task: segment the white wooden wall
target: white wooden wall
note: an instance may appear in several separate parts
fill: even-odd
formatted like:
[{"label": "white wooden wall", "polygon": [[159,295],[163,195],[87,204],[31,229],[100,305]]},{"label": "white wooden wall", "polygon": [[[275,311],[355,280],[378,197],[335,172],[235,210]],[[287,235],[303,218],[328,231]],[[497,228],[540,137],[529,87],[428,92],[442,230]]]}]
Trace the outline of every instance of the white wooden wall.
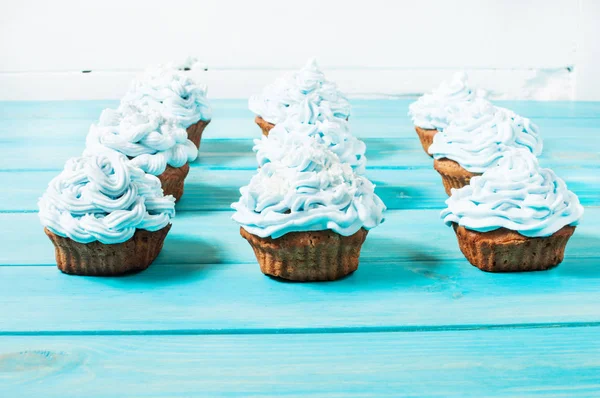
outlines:
[{"label": "white wooden wall", "polygon": [[496,97],[548,99],[600,99],[600,88],[596,74],[600,56],[596,23],[600,16],[600,8],[596,0],[415,0],[403,1],[381,0],[360,1],[346,0],[254,0],[250,1],[212,0],[195,1],[111,0],[80,1],[0,0],[0,99],[52,99],[119,98],[134,74],[148,65],[172,61],[182,62],[189,57],[197,57],[207,68],[192,71],[209,84],[211,97],[248,97],[285,70],[300,67],[310,56],[316,56],[323,68],[346,91],[356,96],[399,96],[415,94],[428,90],[460,68],[469,71],[475,84],[491,90]]}]

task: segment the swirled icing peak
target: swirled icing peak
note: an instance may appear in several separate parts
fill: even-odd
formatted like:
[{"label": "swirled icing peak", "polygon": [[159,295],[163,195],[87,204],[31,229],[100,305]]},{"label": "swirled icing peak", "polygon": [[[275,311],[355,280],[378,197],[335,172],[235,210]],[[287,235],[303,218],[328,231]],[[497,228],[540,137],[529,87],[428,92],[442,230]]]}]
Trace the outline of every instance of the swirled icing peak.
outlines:
[{"label": "swirled icing peak", "polygon": [[113,244],[125,242],[131,238],[137,229],[156,231],[165,227],[175,215],[174,199],[172,195],[164,196],[159,179],[130,164],[126,157],[115,152],[108,152],[101,154],[68,160],[62,172],[50,182],[48,188],[39,201],[39,216],[42,224],[54,233],[81,243],[98,241],[104,244]]},{"label": "swirled icing peak", "polygon": [[[257,153],[268,153],[270,157],[263,164],[247,186],[241,188],[241,198],[231,206],[236,210],[232,218],[249,232],[257,236],[277,238],[291,232],[331,230],[345,236],[353,235],[361,228],[372,229],[382,222],[385,206],[381,200],[374,192],[374,185],[365,177],[355,172],[349,164],[341,162],[339,156],[317,135],[310,135],[303,132],[278,126],[270,131],[268,139],[257,140],[256,149]],[[271,147],[276,145],[279,149],[278,153]]]},{"label": "swirled icing peak", "polygon": [[446,158],[455,161],[468,171],[475,173],[482,173],[488,168],[495,165],[507,150],[511,148],[525,148],[538,157],[541,153],[543,145],[538,133],[538,127],[528,119],[520,116],[509,110],[498,107],[488,107],[482,102],[464,106],[461,111],[457,112],[458,117],[445,129],[434,136],[433,144],[429,147],[429,152],[436,159]]},{"label": "swirled icing peak", "polygon": [[102,112],[98,123],[91,126],[90,131],[86,140],[87,154],[107,148],[117,151],[128,156],[131,160],[132,164],[153,175],[161,175],[165,170],[167,165],[177,168],[195,160],[198,154],[197,148],[188,138],[186,130],[172,120],[167,120],[156,110],[146,106],[142,107],[131,105],[122,105],[118,110],[106,109]]},{"label": "swirled icing peak", "polygon": [[351,107],[346,97],[340,92],[335,84],[327,80],[314,59],[310,59],[303,68],[296,72],[287,74],[279,78],[273,83],[265,87],[261,95],[253,96],[249,99],[249,106],[250,110],[268,122],[274,124],[282,122],[292,116],[305,123],[313,123],[333,118],[348,119]]},{"label": "swirled icing peak", "polygon": [[365,155],[366,147],[364,142],[352,136],[349,130],[349,123],[341,119],[328,120],[314,124],[301,123],[293,119],[289,119],[275,126],[271,131],[277,131],[272,137],[270,132],[268,138],[264,136],[259,140],[255,140],[256,145],[255,148],[258,165],[263,166],[269,162],[278,161],[290,155],[283,151],[282,147],[286,142],[288,134],[303,134],[314,138],[316,142],[324,145],[339,157],[340,162],[348,164],[357,174],[364,174],[367,160]]},{"label": "swirled icing peak", "polygon": [[200,120],[211,120],[212,111],[208,100],[206,96],[207,90],[206,86],[198,84],[183,71],[171,64],[150,68],[140,75],[133,81],[129,90],[121,101],[122,106],[132,105],[141,106],[145,105],[158,110],[166,119],[173,119],[179,124],[186,128]]},{"label": "swirled icing peak", "polygon": [[498,165],[487,170],[483,175],[472,178],[469,185],[459,189],[453,189],[451,197],[446,200],[447,208],[441,212],[441,216],[446,224],[456,223],[468,229],[483,232],[504,228],[512,230],[529,237],[543,237],[551,235],[567,225],[577,225],[584,211],[576,195],[567,189],[566,184],[549,169],[541,168],[535,156],[525,149],[510,149],[500,161]]},{"label": "swirled icing peak", "polygon": [[446,128],[452,119],[453,107],[464,102],[468,102],[486,96],[482,90],[475,90],[469,87],[467,73],[461,72],[455,74],[451,80],[442,82],[439,87],[421,97],[409,106],[409,114],[416,126],[426,129],[436,129],[440,131]]}]

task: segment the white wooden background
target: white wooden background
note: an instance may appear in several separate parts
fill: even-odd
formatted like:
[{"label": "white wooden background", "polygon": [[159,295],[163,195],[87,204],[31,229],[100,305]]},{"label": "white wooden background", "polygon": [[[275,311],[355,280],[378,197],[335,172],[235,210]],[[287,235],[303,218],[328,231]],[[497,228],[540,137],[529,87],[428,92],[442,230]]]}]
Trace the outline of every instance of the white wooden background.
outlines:
[{"label": "white wooden background", "polygon": [[82,1],[0,0],[0,100],[23,99],[119,99],[134,74],[148,65],[171,61],[181,62],[195,56],[205,67],[192,72],[208,83],[212,98],[244,98],[255,92],[285,70],[300,67],[310,56],[315,56],[331,78],[337,81],[343,90],[355,96],[407,96],[427,91],[458,69],[468,70],[475,84],[490,90],[495,97],[543,99],[600,99],[600,48],[599,39],[600,2],[593,0],[426,0],[393,1],[311,0],[294,1],[272,0],[233,1],[223,0],[183,1],[123,0]]}]

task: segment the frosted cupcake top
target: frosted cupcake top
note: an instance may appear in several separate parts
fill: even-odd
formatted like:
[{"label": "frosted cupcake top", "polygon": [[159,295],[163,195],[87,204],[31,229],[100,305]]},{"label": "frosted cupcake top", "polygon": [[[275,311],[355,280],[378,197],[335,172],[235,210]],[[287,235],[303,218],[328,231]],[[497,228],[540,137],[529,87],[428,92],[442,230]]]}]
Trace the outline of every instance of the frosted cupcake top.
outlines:
[{"label": "frosted cupcake top", "polygon": [[256,146],[255,148],[258,165],[262,166],[269,162],[280,160],[289,155],[281,149],[285,145],[288,134],[303,134],[314,138],[316,142],[322,144],[338,156],[340,162],[347,164],[358,174],[364,174],[367,160],[365,154],[366,148],[365,143],[351,135],[349,128],[349,123],[344,120],[340,119],[327,120],[322,122],[317,122],[313,125],[309,124],[301,123],[293,119],[289,119],[279,124],[270,131],[277,129],[278,133],[271,137],[271,131],[268,138],[264,136],[259,140],[255,140]]},{"label": "frosted cupcake top", "polygon": [[[489,108],[481,101],[481,108],[477,108],[478,104],[470,108],[466,107],[459,113],[462,117],[457,117],[448,127],[434,136],[433,142],[428,151],[436,159],[446,158],[455,161],[468,171],[475,173],[481,173],[490,167],[496,165],[504,152],[511,148],[524,148],[537,156],[541,154],[543,145],[538,133],[538,127],[528,119],[517,115],[513,112],[503,108],[495,107]],[[479,109],[477,112],[472,109]]]},{"label": "frosted cupcake top", "polygon": [[296,72],[287,74],[278,79],[273,83],[265,87],[261,95],[253,96],[249,99],[249,109],[269,123],[276,124],[282,122],[287,119],[289,115],[294,115],[306,123],[314,123],[332,118],[349,119],[351,106],[345,96],[340,92],[335,84],[327,80],[314,59],[310,59],[303,68]]},{"label": "frosted cupcake top", "polygon": [[196,159],[198,151],[195,145],[188,138],[186,130],[172,121],[165,120],[157,110],[147,107],[141,108],[131,105],[122,105],[118,110],[106,109],[102,112],[98,124],[91,126],[86,142],[86,154],[108,148],[124,154],[130,158],[132,164],[153,175],[159,175],[163,173],[168,165],[177,168]]},{"label": "frosted cupcake top", "polygon": [[125,156],[112,152],[104,154],[71,159],[67,161],[63,171],[49,183],[48,188],[39,201],[39,215],[42,225],[57,235],[82,243],[98,241],[104,244],[113,244],[125,242],[131,238],[137,229],[156,231],[168,225],[175,214],[174,199],[172,195],[164,196],[159,179],[131,165]]},{"label": "frosted cupcake top", "polygon": [[440,131],[446,128],[452,119],[453,107],[466,101],[472,101],[479,97],[483,97],[484,93],[480,91],[478,92],[469,87],[467,74],[463,72],[454,74],[452,80],[442,82],[439,87],[435,89],[430,93],[423,95],[415,102],[409,106],[409,115],[416,126],[426,129],[436,129]]},{"label": "frosted cupcake top", "polygon": [[[277,238],[291,232],[332,230],[343,236],[355,234],[360,228],[371,229],[382,223],[385,206],[381,200],[374,192],[374,185],[366,178],[354,172],[349,164],[340,162],[340,157],[315,135],[309,135],[302,131],[287,130],[282,126],[278,126],[270,131],[268,139],[257,140],[256,150],[262,158],[262,165],[248,185],[240,189],[241,198],[231,206],[236,210],[232,218],[246,230],[256,236]],[[280,150],[276,151],[270,145],[277,145]]]},{"label": "frosted cupcake top", "polygon": [[549,169],[541,168],[536,158],[529,151],[522,149],[511,149],[497,166],[489,169],[480,176],[473,177],[468,186],[452,190],[452,196],[446,200],[447,208],[441,212],[441,216],[447,225],[454,223],[474,231],[485,232],[501,228],[507,228],[528,237],[543,237],[552,235],[566,225],[577,225],[584,211],[576,195],[567,189],[566,184]]},{"label": "frosted cupcake top", "polygon": [[178,70],[174,65],[169,64],[148,69],[133,81],[129,90],[120,102],[124,106],[132,104],[138,106],[146,105],[159,111],[165,118],[174,120],[185,128],[202,120],[211,120],[212,111],[209,102],[206,96],[207,90],[206,86],[198,84],[183,71]]}]

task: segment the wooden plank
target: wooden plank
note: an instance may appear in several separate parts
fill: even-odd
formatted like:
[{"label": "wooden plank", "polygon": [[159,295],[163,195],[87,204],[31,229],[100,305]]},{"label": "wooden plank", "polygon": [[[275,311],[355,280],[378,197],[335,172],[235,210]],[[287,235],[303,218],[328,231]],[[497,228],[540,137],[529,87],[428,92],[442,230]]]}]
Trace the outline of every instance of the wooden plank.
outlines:
[{"label": "wooden plank", "polygon": [[[81,155],[85,140],[83,136],[76,141],[58,141],[49,139],[25,142],[9,138],[5,140],[0,139],[2,156],[0,158],[0,171],[19,170],[61,170],[66,160],[71,157]],[[411,131],[409,137],[392,139],[364,139],[367,147],[368,168],[373,169],[381,168],[394,169],[431,168],[432,160],[425,154],[415,133]],[[256,170],[256,157],[252,151],[253,139],[203,139],[198,159],[191,164],[192,168],[233,169]],[[547,140],[544,146],[544,152],[540,159],[543,165],[554,169],[560,175],[563,168],[583,167],[600,168],[600,152],[585,139],[576,139],[564,137]]]},{"label": "wooden plank", "polygon": [[[23,145],[47,145],[56,146],[56,142],[84,145],[86,135],[90,125],[94,123],[100,112],[92,118],[47,119],[43,118],[19,119],[0,119],[0,142],[11,142]],[[397,115],[380,116],[370,115],[353,115],[351,126],[353,134],[361,139],[380,138],[387,138],[394,142],[399,139],[409,138],[417,139],[411,122],[408,117]],[[542,136],[546,141],[568,137],[575,140],[586,140],[599,132],[598,119],[594,118],[539,118],[535,120],[540,126]],[[248,111],[237,116],[232,112],[212,121],[203,136],[203,140],[243,138],[247,139],[260,138],[260,131],[253,121],[253,115]],[[395,112],[403,112],[402,107]]]},{"label": "wooden plank", "polygon": [[[264,276],[256,264],[156,264],[140,274],[109,278],[80,277],[61,274],[56,267],[32,266],[0,267],[3,288],[0,293],[3,310],[0,334],[125,332],[130,333],[185,330],[195,333],[235,333],[336,332],[398,330],[416,328],[477,327],[481,325],[600,323],[600,271],[597,258],[581,259],[569,254],[564,263],[551,271],[520,274],[491,274],[482,272],[462,259],[458,260],[423,255],[403,244],[404,251],[412,250],[413,258],[375,262],[363,260],[356,273],[342,280],[329,283],[286,283]],[[204,251],[207,258],[214,254],[214,249],[198,243],[197,252]]]},{"label": "wooden plank", "polygon": [[[391,170],[381,169],[368,169],[368,176],[376,185],[376,191],[390,210],[399,209],[440,209],[444,207],[444,202],[447,198],[438,173],[429,168]],[[239,199],[239,187],[247,185],[255,170],[225,170],[196,168],[187,176],[185,184],[185,195],[177,205],[177,212],[189,211],[222,210],[230,210],[231,203]],[[11,188],[0,191],[0,212],[37,212],[37,201],[51,179],[56,175],[58,171],[10,171],[0,173],[0,186]],[[585,206],[600,206],[600,173],[588,168],[561,168],[558,172],[567,183],[569,188],[579,195],[581,203]]]},{"label": "wooden plank", "polygon": [[[91,100],[87,101],[0,101],[0,120],[17,119],[85,119],[91,121],[96,120],[103,109],[109,107],[113,107],[118,104],[118,100]],[[493,101],[497,105],[509,108],[522,115],[533,119],[539,123],[539,119],[544,118],[558,119],[563,118],[600,118],[600,102],[554,101],[532,101],[512,100],[510,101]],[[409,122],[408,107],[415,99],[368,99],[352,98],[353,114],[352,120],[367,118],[397,118]],[[247,109],[247,99],[210,99],[214,112],[214,121],[229,118],[244,118],[251,114]]]},{"label": "wooden plank", "polygon": [[[386,221],[370,233],[364,245],[361,257],[363,261],[395,262],[400,261],[441,261],[445,259],[464,259],[458,248],[454,232],[443,224],[439,217],[439,210],[393,210],[386,213]],[[255,263],[255,258],[249,245],[240,237],[238,225],[230,219],[232,213],[223,211],[211,212],[181,212],[175,219],[162,251],[155,262],[165,264],[174,264]],[[37,214],[5,213],[0,215],[0,242],[11,250],[0,250],[0,265],[54,265],[54,251],[51,243],[42,231]],[[600,231],[597,227],[600,223],[600,208],[587,208],[583,221],[568,244],[567,256],[575,258],[585,258],[600,257]]]},{"label": "wooden plank", "polygon": [[286,335],[224,336],[109,336],[13,337],[0,339],[0,394],[13,398],[38,396],[49,397],[71,396],[75,390],[78,396],[95,397],[133,396],[148,397],[200,396],[283,397],[394,397],[465,396],[572,397],[596,396],[600,386],[600,343],[597,337],[600,331],[597,327],[520,330],[478,330],[462,332],[429,332],[407,333]]}]

